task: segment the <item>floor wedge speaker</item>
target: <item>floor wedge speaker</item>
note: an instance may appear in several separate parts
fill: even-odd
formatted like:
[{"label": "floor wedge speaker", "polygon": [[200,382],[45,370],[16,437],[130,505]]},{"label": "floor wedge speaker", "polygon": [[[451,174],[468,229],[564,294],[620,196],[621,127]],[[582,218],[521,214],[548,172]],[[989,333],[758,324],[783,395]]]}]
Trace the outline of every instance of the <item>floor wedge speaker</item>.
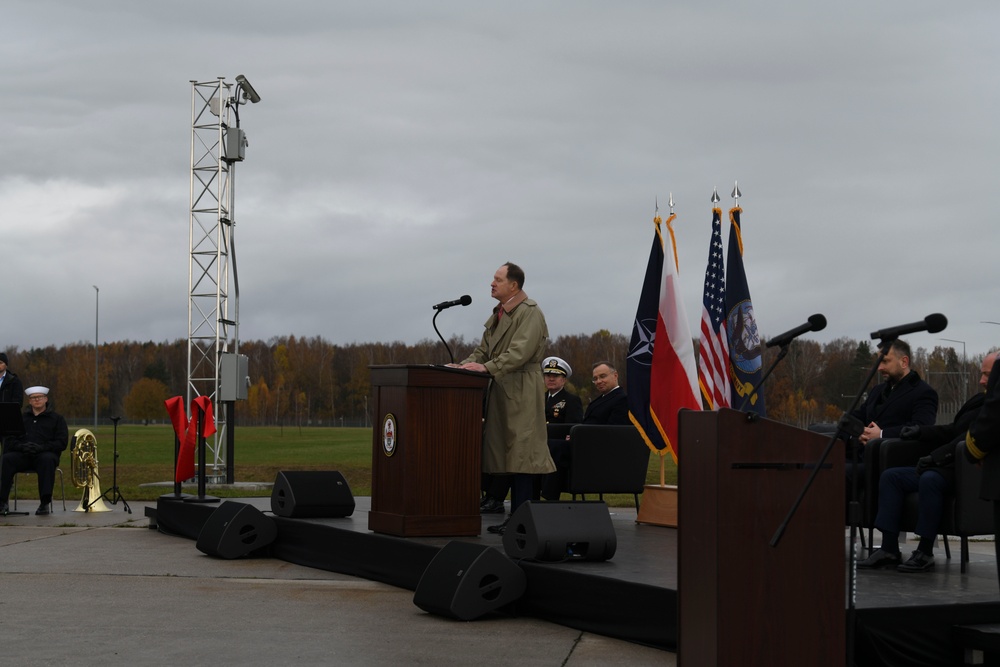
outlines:
[{"label": "floor wedge speaker", "polygon": [[420,578],[413,600],[415,605],[428,612],[466,621],[472,620],[517,600],[524,594],[526,587],[526,575],[520,567],[494,548],[472,543],[452,541],[443,547],[429,564]]},{"label": "floor wedge speaker", "polygon": [[277,538],[277,526],[273,520],[251,505],[231,501],[227,501],[218,506],[207,519],[198,536],[196,545],[197,549],[210,556],[233,559],[245,556],[256,550],[271,544]]},{"label": "floor wedge speaker", "polygon": [[503,544],[506,554],[513,559],[529,559],[552,562],[570,560],[604,561],[612,558],[616,550],[617,542],[608,507],[605,502],[540,502],[526,501],[514,512],[508,521],[503,537]]},{"label": "floor wedge speaker", "polygon": [[272,489],[271,508],[274,514],[281,517],[308,518],[346,517],[354,512],[355,502],[347,481],[339,471],[280,471],[277,475]]}]

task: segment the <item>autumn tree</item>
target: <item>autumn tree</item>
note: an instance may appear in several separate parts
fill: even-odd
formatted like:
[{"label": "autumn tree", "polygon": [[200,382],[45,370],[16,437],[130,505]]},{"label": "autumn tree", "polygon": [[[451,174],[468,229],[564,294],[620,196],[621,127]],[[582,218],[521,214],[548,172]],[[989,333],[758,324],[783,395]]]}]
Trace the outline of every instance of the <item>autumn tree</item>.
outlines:
[{"label": "autumn tree", "polygon": [[132,388],[124,400],[125,415],[132,420],[142,420],[145,425],[154,420],[165,419],[167,415],[164,403],[168,397],[169,390],[166,384],[159,380],[151,378],[141,378],[133,384]]}]

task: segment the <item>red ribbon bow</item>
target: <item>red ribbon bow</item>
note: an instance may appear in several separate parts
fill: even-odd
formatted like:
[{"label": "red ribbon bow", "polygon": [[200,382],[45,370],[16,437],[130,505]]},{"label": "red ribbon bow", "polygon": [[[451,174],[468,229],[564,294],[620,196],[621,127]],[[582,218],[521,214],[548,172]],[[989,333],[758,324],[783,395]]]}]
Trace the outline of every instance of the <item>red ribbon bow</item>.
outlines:
[{"label": "red ribbon bow", "polygon": [[184,410],[182,397],[178,396],[166,400],[165,405],[171,420],[176,435],[181,444],[175,472],[175,482],[180,483],[194,476],[195,472],[194,454],[198,435],[197,429],[198,417],[200,413],[204,413],[202,436],[207,438],[216,432],[210,397],[202,396],[195,398],[191,403],[191,417],[188,421]]}]

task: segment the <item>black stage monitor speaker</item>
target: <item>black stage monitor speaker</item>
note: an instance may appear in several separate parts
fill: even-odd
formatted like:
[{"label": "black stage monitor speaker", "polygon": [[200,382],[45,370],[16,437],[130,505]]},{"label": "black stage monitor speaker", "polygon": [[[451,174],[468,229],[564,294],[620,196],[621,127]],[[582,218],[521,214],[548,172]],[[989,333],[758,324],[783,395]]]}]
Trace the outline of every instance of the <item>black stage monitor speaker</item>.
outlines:
[{"label": "black stage monitor speaker", "polygon": [[273,514],[284,517],[304,518],[348,517],[354,512],[355,502],[347,481],[339,471],[279,471],[272,488],[271,507]]},{"label": "black stage monitor speaker", "polygon": [[510,518],[503,536],[503,544],[506,554],[513,559],[531,559],[541,561],[586,560],[601,561],[611,559],[616,551],[617,541],[607,505],[603,502],[539,502],[527,501],[518,508]]},{"label": "black stage monitor speaker", "polygon": [[233,559],[248,555],[253,551],[271,544],[277,538],[277,527],[273,520],[251,505],[227,500],[219,506],[209,516],[198,535],[196,546],[198,550],[211,556]]},{"label": "black stage monitor speaker", "polygon": [[425,611],[466,621],[472,620],[517,600],[524,594],[526,587],[526,575],[518,566],[494,548],[468,542],[452,541],[443,547],[429,564],[421,576],[413,599],[414,604]]}]

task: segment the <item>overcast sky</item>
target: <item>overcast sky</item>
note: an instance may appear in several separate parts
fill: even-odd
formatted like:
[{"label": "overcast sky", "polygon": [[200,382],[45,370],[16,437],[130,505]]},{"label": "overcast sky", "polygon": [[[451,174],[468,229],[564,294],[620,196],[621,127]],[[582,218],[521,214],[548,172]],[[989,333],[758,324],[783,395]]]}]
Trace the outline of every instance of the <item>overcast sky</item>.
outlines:
[{"label": "overcast sky", "polygon": [[629,335],[652,237],[654,206],[673,194],[684,303],[696,338],[710,231],[712,190],[717,187],[728,212],[734,180],[741,189],[746,270],[760,329],[772,337],[822,312],[830,325],[812,339],[865,338],[874,330],[941,312],[950,320],[945,332],[909,336],[913,346],[966,345],[970,357],[1000,343],[1000,313],[997,286],[997,193],[1000,182],[1000,2],[978,1],[713,2],[707,0],[586,2],[338,2],[4,1],[4,38],[0,44],[0,226],[3,232],[4,303],[0,313],[0,345],[24,348],[94,340],[98,285],[100,341],[170,341],[187,338],[191,82],[246,75],[263,100],[240,108],[249,146],[235,178],[241,340],[265,340],[279,335],[320,336],[337,343],[434,339],[432,304],[470,294],[472,306],[444,311],[436,321],[443,334],[478,339],[491,306],[489,283],[497,266],[510,259],[526,269],[526,290],[544,309],[552,337],[605,330]]}]

